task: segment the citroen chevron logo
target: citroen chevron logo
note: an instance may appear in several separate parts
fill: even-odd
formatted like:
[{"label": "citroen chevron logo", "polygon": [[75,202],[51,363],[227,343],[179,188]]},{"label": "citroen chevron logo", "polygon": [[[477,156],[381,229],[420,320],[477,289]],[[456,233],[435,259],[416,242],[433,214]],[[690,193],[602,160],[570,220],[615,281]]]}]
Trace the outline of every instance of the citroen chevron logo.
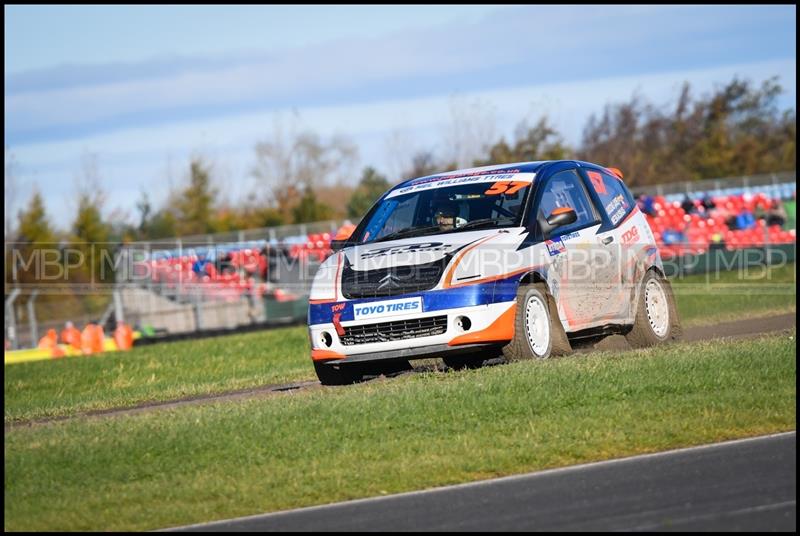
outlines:
[{"label": "citroen chevron logo", "polygon": [[400,282],[396,275],[389,273],[381,279],[379,281],[378,289],[389,288],[400,288]]}]

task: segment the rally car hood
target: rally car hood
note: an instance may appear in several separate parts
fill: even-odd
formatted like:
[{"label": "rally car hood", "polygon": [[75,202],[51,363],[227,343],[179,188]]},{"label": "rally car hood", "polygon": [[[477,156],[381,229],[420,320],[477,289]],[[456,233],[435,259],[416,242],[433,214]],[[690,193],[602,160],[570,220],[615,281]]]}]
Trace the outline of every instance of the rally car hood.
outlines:
[{"label": "rally car hood", "polygon": [[512,234],[516,236],[524,229],[518,228],[502,228],[421,236],[391,241],[360,245],[343,250],[344,262],[357,271],[382,269],[405,266],[412,266],[432,263],[441,260],[444,256],[452,257],[462,250],[470,246],[479,247],[482,241],[488,241],[489,237]]},{"label": "rally car hood", "polygon": [[327,302],[343,299],[341,285],[344,280],[359,276],[353,274],[368,274],[389,269],[418,266],[423,271],[419,274],[422,278],[426,270],[434,270],[433,265],[440,261],[441,277],[435,288],[447,288],[480,283],[487,280],[498,280],[513,274],[520,274],[531,267],[542,265],[547,261],[547,248],[533,247],[528,230],[522,227],[513,227],[431,235],[348,247],[330,256],[319,268],[313,282],[310,299],[314,301]]}]

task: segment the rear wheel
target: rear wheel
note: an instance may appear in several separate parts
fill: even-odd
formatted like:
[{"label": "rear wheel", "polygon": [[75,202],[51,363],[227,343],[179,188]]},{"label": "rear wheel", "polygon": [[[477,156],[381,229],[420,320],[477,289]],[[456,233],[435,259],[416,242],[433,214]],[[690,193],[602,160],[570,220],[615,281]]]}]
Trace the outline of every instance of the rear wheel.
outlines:
[{"label": "rear wheel", "polygon": [[641,283],[634,324],[631,330],[626,336],[628,343],[635,348],[649,347],[670,342],[679,339],[681,330],[674,297],[669,281],[662,277],[656,271],[650,270],[645,275]]},{"label": "rear wheel", "polygon": [[543,283],[520,285],[517,295],[517,307],[515,321],[514,338],[503,349],[503,354],[508,361],[514,361],[537,358],[542,359],[555,355],[561,355],[569,352],[571,348],[558,316],[556,305],[554,300]]}]

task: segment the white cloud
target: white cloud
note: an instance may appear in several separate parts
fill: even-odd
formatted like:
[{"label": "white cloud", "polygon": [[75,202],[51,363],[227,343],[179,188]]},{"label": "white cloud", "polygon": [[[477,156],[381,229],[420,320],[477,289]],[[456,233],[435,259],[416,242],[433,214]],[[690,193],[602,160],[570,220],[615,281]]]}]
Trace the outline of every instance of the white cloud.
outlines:
[{"label": "white cloud", "polygon": [[504,80],[529,84],[536,80],[570,80],[653,70],[684,69],[776,57],[775,50],[788,55],[795,36],[785,16],[793,11],[790,6],[525,6],[498,11],[480,22],[401,32],[382,37],[347,39],[282,51],[280,55],[264,53],[227,56],[227,60],[200,58],[178,58],[173,61],[155,60],[150,63],[109,65],[110,77],[87,76],[85,84],[64,86],[64,69],[54,69],[51,86],[46,72],[23,73],[7,78],[7,85],[22,87],[5,96],[5,138],[22,141],[39,136],[72,135],[90,128],[103,131],[138,124],[159,125],[180,116],[226,115],[235,110],[275,108],[289,102],[302,107],[322,103],[341,103],[354,94],[353,102],[394,94],[436,94],[446,91],[508,86]]},{"label": "white cloud", "polygon": [[[62,200],[72,195],[73,177],[80,168],[80,157],[85,152],[97,153],[101,176],[106,177],[103,187],[108,193],[108,207],[123,206],[132,212],[139,190],[143,186],[157,202],[166,196],[165,171],[167,159],[171,158],[174,180],[180,180],[192,151],[208,155],[226,175],[225,189],[232,198],[247,194],[254,183],[247,173],[254,161],[253,145],[271,132],[274,112],[238,114],[215,119],[178,122],[149,128],[133,128],[64,141],[26,144],[11,147],[18,161],[21,181],[37,181],[58,226],[67,226],[70,217]],[[697,93],[708,91],[716,83],[726,83],[735,75],[748,77],[758,82],[778,73],[787,92],[785,103],[794,103],[796,95],[796,61],[791,59],[733,65],[711,69],[685,70],[645,75],[599,78],[573,83],[548,84],[464,93],[465,97],[478,98],[493,105],[497,111],[499,133],[509,135],[520,120],[527,117],[533,120],[546,113],[570,144],[580,142],[581,129],[588,115],[600,112],[606,103],[628,99],[634,91],[639,91],[652,102],[662,104],[675,98],[682,82],[688,79]],[[308,107],[300,109],[303,125],[323,135],[343,133],[354,139],[360,147],[362,164],[390,170],[385,144],[388,134],[401,128],[412,139],[414,148],[437,148],[443,124],[448,120],[450,93],[426,97],[386,100],[364,104]],[[18,199],[26,199],[29,191],[19,193]]]}]

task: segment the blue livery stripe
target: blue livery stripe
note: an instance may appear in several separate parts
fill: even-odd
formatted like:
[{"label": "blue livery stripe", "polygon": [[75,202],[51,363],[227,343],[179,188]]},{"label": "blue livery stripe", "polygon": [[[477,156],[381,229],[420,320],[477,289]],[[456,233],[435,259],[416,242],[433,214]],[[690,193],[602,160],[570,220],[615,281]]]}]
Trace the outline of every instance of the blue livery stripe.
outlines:
[{"label": "blue livery stripe", "polygon": [[338,306],[336,313],[340,313],[339,320],[343,322],[354,320],[354,305],[412,298],[421,296],[423,300],[423,312],[428,312],[483,305],[512,301],[516,298],[517,283],[524,274],[517,274],[505,279],[453,288],[429,291],[397,296],[355,300],[321,304],[309,304],[308,325],[328,324],[333,322],[334,307]]}]

